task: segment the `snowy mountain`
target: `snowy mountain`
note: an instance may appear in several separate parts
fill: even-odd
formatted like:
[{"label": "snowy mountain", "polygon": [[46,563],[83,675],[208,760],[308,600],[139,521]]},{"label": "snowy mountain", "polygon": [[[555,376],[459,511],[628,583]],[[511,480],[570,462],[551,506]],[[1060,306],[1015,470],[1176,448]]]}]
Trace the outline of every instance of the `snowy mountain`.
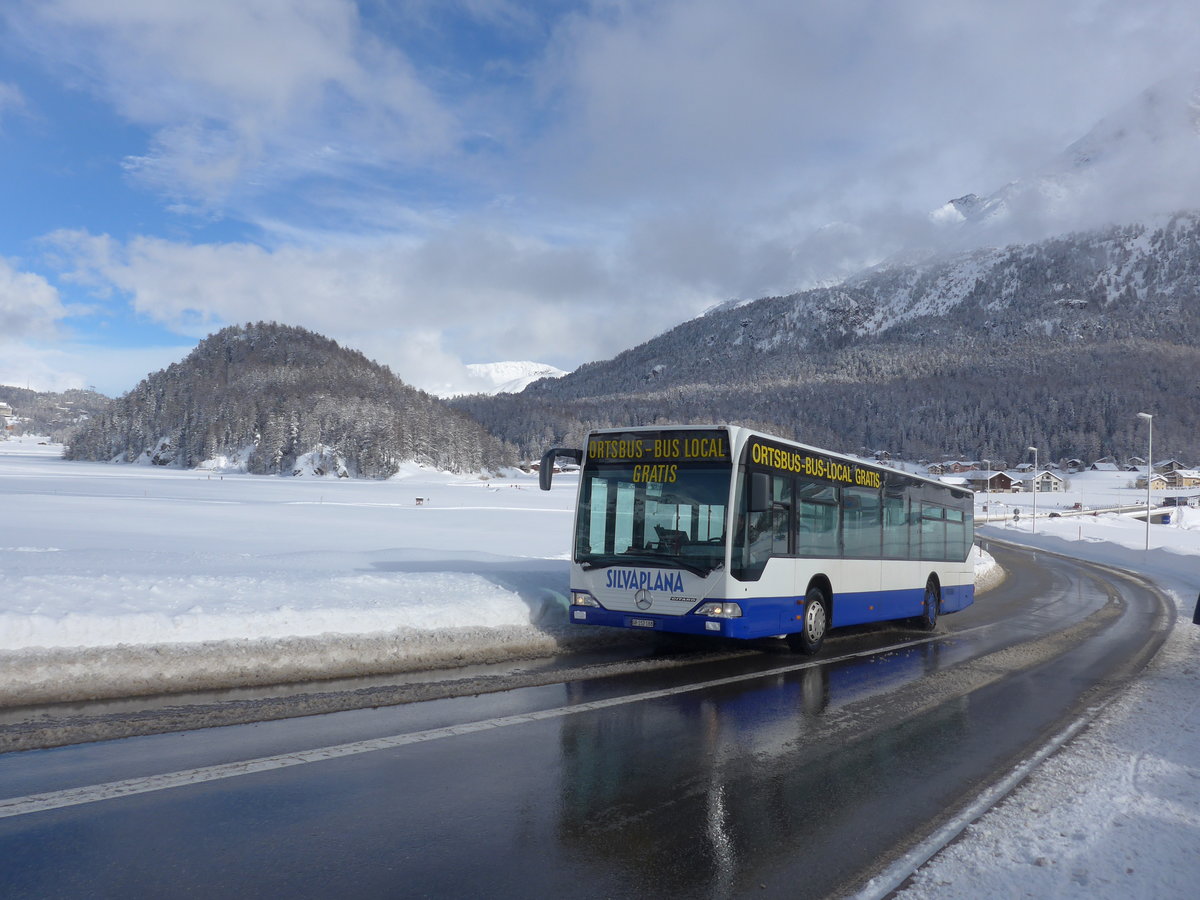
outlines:
[{"label": "snowy mountain", "polygon": [[1180,214],[1159,221],[1081,232],[1000,250],[975,250],[910,265],[892,264],[871,269],[842,284],[710,311],[609,360],[585,365],[563,378],[537,383],[519,395],[456,403],[529,456],[548,439],[577,442],[588,427],[653,422],[731,421],[759,425],[818,444],[848,449],[885,449],[908,458],[957,451],[971,458],[1019,458],[1026,446],[1039,446],[1047,459],[1069,456],[1129,455],[1145,445],[1134,411],[1167,412],[1155,420],[1155,444],[1186,460],[1200,455],[1200,214]]},{"label": "snowy mountain", "polygon": [[566,374],[566,371],[547,364],[525,361],[508,361],[482,364],[470,364],[466,366],[472,380],[472,386],[477,382],[479,386],[475,393],[491,394],[520,392],[533,382],[543,378],[559,378]]},{"label": "snowy mountain", "polygon": [[1092,129],[1038,169],[984,196],[969,194],[952,200],[931,215],[935,221],[958,228],[957,240],[1001,243],[1016,239],[1027,240],[1100,225],[1137,221],[1151,216],[1200,206],[1200,74],[1190,71],[1160,81],[1098,122]]}]

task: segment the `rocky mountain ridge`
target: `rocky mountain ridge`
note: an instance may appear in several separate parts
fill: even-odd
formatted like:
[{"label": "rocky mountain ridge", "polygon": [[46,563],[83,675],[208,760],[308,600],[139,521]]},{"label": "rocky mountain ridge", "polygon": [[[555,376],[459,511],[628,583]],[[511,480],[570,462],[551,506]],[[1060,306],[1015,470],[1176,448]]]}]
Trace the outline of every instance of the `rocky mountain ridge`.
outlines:
[{"label": "rocky mountain ridge", "polygon": [[530,456],[546,438],[576,442],[589,427],[660,422],[734,421],[760,425],[814,443],[845,449],[884,449],[909,458],[946,452],[975,457],[1017,457],[1026,445],[1042,446],[1047,457],[1133,452],[1145,446],[1134,414],[1139,411],[1170,413],[1156,420],[1156,444],[1185,459],[1200,453],[1200,214],[1180,213],[1153,221],[1072,234],[1026,245],[964,252],[915,264],[878,266],[840,285],[716,309],[605,361],[591,363],[558,380],[537,382],[519,396],[462,400],[459,405]]}]

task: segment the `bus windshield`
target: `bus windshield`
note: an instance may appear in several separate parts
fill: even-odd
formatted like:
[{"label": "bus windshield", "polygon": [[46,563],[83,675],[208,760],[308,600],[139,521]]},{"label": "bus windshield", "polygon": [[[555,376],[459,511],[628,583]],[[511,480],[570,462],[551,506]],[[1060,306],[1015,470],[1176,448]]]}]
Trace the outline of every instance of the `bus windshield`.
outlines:
[{"label": "bus windshield", "polygon": [[681,568],[703,575],[723,565],[731,467],[728,463],[656,467],[670,470],[661,481],[647,480],[658,474],[652,466],[619,463],[585,467],[579,502],[576,535],[575,561],[588,568],[635,563],[639,565]]}]

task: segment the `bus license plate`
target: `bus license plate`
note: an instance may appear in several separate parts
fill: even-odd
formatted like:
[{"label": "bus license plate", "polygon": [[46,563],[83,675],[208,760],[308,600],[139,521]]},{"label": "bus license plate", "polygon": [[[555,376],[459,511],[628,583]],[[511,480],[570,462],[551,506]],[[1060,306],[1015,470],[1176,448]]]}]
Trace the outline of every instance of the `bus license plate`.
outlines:
[{"label": "bus license plate", "polygon": [[651,619],[635,618],[630,618],[630,624],[632,627],[655,628],[655,621]]}]

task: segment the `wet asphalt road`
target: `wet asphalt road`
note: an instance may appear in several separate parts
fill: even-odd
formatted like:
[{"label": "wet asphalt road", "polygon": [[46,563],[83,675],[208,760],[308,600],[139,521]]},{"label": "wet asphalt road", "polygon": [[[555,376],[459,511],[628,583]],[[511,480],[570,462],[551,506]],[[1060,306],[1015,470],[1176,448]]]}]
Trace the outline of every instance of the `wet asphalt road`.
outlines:
[{"label": "wet asphalt road", "polygon": [[[1128,681],[1160,643],[1170,614],[1154,591],[1047,554],[1015,554],[996,545],[990,549],[1011,575],[963,613],[944,618],[934,636],[890,626],[838,633],[814,661],[791,655],[772,643],[687,665],[383,708],[0,755],[0,810],[0,895],[7,897],[618,897],[827,896],[850,891],[944,821],[1078,712]],[[122,786],[70,795],[57,792],[117,782]],[[164,789],[149,777],[184,772]],[[44,803],[11,800],[49,793]],[[263,761],[246,775],[243,760]]]}]

